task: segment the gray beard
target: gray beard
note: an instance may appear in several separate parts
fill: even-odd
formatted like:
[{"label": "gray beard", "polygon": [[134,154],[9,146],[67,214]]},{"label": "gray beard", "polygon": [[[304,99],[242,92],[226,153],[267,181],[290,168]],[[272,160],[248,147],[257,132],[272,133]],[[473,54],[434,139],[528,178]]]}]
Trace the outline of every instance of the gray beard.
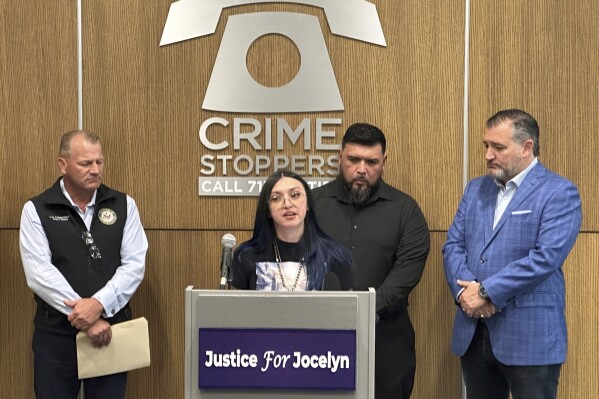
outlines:
[{"label": "gray beard", "polygon": [[502,182],[504,185],[515,176],[520,173],[518,170],[522,160],[522,158],[516,158],[512,164],[507,168],[500,168],[500,171],[495,173],[489,172],[488,174],[492,177]]},{"label": "gray beard", "polygon": [[365,204],[377,190],[379,185],[378,181],[372,186],[369,185],[364,188],[360,189],[354,189],[351,183],[344,183],[345,189],[348,194],[350,202],[354,206],[361,206]]}]

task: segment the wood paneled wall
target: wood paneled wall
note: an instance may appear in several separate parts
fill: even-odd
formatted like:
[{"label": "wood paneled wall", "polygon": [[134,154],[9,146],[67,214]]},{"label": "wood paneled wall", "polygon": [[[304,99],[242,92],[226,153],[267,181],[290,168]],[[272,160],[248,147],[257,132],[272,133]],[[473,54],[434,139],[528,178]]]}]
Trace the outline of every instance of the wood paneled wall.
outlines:
[{"label": "wood paneled wall", "polygon": [[599,136],[596,132],[599,121],[599,45],[595,38],[599,36],[599,4],[593,0],[557,1],[548,2],[541,0],[528,1],[511,0],[502,2],[484,1],[473,2],[472,13],[470,109],[470,177],[485,173],[485,162],[481,151],[484,121],[499,109],[516,107],[528,110],[540,124],[540,160],[548,167],[575,182],[579,188],[583,202],[583,232],[599,232],[599,209],[593,200],[599,197],[599,180],[594,165],[599,142]]},{"label": "wood paneled wall", "polygon": [[[199,126],[209,117],[254,117],[259,120],[271,115],[224,114],[201,110],[201,104],[228,15],[261,11],[294,11],[318,16],[346,109],[342,112],[283,115],[291,124],[305,118],[341,118],[337,142],[348,125],[361,120],[378,125],[388,135],[388,161],[384,179],[419,200],[432,231],[432,248],[423,279],[412,295],[410,310],[417,335],[418,364],[414,399],[460,398],[461,388],[459,360],[449,352],[449,341],[454,307],[444,281],[440,251],[462,192],[463,146],[468,145],[469,177],[485,173],[481,142],[485,118],[501,108],[520,107],[530,111],[541,122],[541,162],[576,182],[582,192],[584,212],[583,233],[566,265],[570,351],[560,382],[560,398],[599,396],[596,315],[587,304],[597,302],[597,278],[593,271],[599,260],[599,213],[593,203],[599,192],[592,155],[599,149],[595,133],[599,97],[598,4],[593,0],[472,1],[470,49],[469,141],[463,140],[465,2],[456,0],[375,1],[387,42],[386,48],[332,35],[322,9],[292,4],[247,5],[224,10],[215,34],[164,47],[158,46],[171,1],[83,1],[84,63],[84,127],[101,135],[107,160],[106,183],[131,195],[137,202],[150,243],[146,276],[132,303],[136,314],[149,319],[153,366],[130,373],[128,398],[183,398],[184,287],[217,288],[221,235],[231,231],[240,242],[250,237],[254,213],[255,197],[197,197],[200,156],[205,152],[198,139]],[[34,304],[23,275],[18,250],[18,227],[22,203],[51,184],[58,175],[55,163],[59,136],[65,131],[76,128],[76,5],[74,1],[33,2],[16,5],[0,0],[0,100],[0,144],[4,150],[0,163],[0,244],[3,272],[0,290],[8,295],[8,307],[16,317],[1,321],[0,398],[33,398],[31,339]],[[266,84],[285,80],[298,67],[295,47],[286,45],[279,51],[280,39],[260,38],[248,57],[248,70]],[[283,154],[295,154],[293,148],[285,148]]]},{"label": "wood paneled wall", "polygon": [[48,3],[37,1],[16,5],[6,1],[0,1],[0,143],[2,154],[0,161],[0,228],[18,228],[22,204],[56,179],[58,170],[56,163],[59,140],[63,132],[77,128],[77,84],[76,9],[72,1],[61,0]]},{"label": "wood paneled wall", "polygon": [[17,3],[1,0],[0,5],[0,244],[1,269],[0,290],[4,298],[6,314],[0,322],[0,398],[33,398],[33,355],[31,348],[34,309],[33,294],[27,287],[21,265],[18,244],[18,229],[22,206],[26,200],[51,184],[57,177],[56,159],[59,139],[63,132],[74,129],[77,123],[76,7],[72,0],[59,0],[50,2],[36,1]]}]

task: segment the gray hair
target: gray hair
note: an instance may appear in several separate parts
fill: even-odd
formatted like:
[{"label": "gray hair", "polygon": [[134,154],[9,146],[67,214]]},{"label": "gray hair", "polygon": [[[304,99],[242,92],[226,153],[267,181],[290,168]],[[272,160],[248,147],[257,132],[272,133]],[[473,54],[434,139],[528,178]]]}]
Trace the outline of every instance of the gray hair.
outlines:
[{"label": "gray hair", "polygon": [[533,142],[533,154],[536,158],[540,154],[539,133],[539,127],[537,122],[531,115],[524,111],[519,109],[506,109],[498,112],[487,120],[486,127],[489,129],[505,122],[511,122],[513,131],[512,136],[515,142],[521,145],[527,140],[531,139]]}]

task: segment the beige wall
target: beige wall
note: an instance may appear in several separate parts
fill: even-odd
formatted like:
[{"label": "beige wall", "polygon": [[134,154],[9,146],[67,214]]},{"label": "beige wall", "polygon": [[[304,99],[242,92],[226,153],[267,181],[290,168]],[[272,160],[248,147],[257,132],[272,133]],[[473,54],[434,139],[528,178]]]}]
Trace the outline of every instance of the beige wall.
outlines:
[{"label": "beige wall", "polygon": [[[216,289],[221,236],[230,231],[241,241],[249,237],[256,198],[197,197],[199,158],[204,151],[196,136],[201,123],[209,117],[224,115],[199,109],[228,15],[241,13],[286,10],[319,16],[346,111],[283,116],[290,122],[321,117],[341,119],[337,140],[352,122],[365,121],[379,125],[388,136],[389,146],[385,179],[419,200],[432,231],[432,249],[422,282],[412,295],[410,309],[417,334],[418,365],[414,399],[461,397],[459,360],[449,352],[449,335],[454,307],[443,279],[441,249],[462,191],[463,149],[466,144],[469,178],[484,173],[481,139],[485,118],[504,107],[522,107],[537,117],[541,126],[541,162],[578,183],[583,199],[584,214],[583,231],[566,265],[570,341],[569,356],[560,381],[560,398],[590,397],[588,393],[599,392],[597,349],[597,315],[588,304],[598,301],[594,268],[599,262],[599,212],[592,205],[599,194],[593,155],[599,147],[597,141],[599,86],[598,3],[593,0],[553,1],[472,1],[468,101],[468,143],[463,137],[465,2],[456,0],[375,1],[388,46],[384,48],[332,35],[321,9],[290,4],[242,6],[224,11],[215,34],[161,48],[158,44],[171,1],[83,1],[84,63],[83,126],[101,135],[107,160],[106,183],[136,198],[150,243],[146,277],[132,303],[137,315],[144,315],[150,322],[153,366],[130,374],[128,398],[179,398],[183,396],[183,289],[188,285]],[[0,287],[13,318],[4,317],[0,331],[0,382],[4,398],[33,398],[31,341],[33,298],[25,283],[18,252],[18,227],[22,203],[51,184],[57,176],[55,164],[58,139],[63,132],[77,127],[76,1],[38,1],[15,4],[0,0],[0,24],[3,28],[0,44],[0,143],[4,152],[0,160],[0,247],[4,272]],[[296,49],[284,43],[282,54],[274,51],[280,40],[259,40],[248,59],[248,69],[266,81],[283,81],[298,67]],[[262,120],[264,115],[226,114],[227,119],[250,116]],[[273,52],[276,62],[267,65],[262,61]],[[282,153],[295,154],[290,147]]]}]

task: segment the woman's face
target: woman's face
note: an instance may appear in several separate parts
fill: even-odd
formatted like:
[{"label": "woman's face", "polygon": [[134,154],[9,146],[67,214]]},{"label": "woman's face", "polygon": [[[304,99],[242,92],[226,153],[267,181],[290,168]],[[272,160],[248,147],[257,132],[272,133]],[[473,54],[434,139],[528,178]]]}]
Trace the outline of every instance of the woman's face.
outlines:
[{"label": "woman's face", "polygon": [[304,219],[306,215],[307,207],[307,202],[306,193],[301,182],[295,179],[288,177],[282,177],[274,186],[271,192],[268,203],[270,214],[273,219],[274,225],[278,233],[285,231],[287,234],[296,232],[302,235],[304,226]]}]

